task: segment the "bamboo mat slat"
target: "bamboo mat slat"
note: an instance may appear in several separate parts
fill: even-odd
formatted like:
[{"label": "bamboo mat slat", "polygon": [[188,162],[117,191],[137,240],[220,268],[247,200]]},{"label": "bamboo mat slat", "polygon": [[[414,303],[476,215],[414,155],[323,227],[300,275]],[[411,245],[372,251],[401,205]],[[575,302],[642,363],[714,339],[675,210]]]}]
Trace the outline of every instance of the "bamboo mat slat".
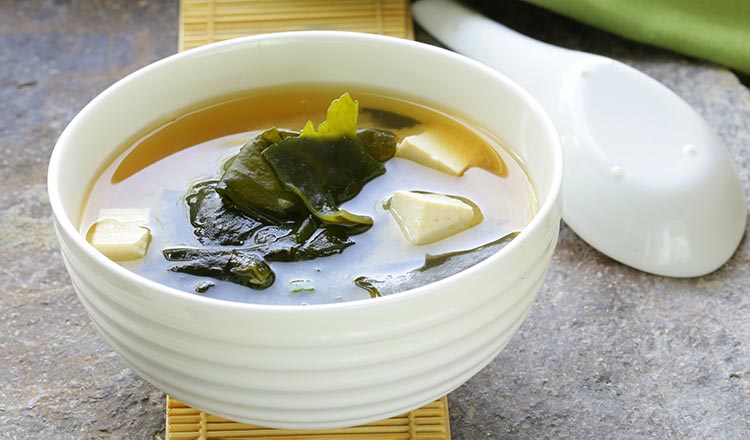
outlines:
[{"label": "bamboo mat slat", "polygon": [[287,31],[319,29],[353,31],[388,35],[404,38],[413,39],[413,27],[409,0],[347,0],[341,1],[315,0],[181,0],[180,15],[179,50],[184,50],[210,43],[253,34]]},{"label": "bamboo mat slat", "polygon": [[329,430],[279,430],[231,421],[204,413],[168,396],[166,418],[166,440],[201,440],[218,439],[249,440],[450,440],[450,429],[446,397],[403,415],[355,427]]},{"label": "bamboo mat slat", "polygon": [[[413,27],[409,0],[347,0],[341,1],[315,0],[180,0],[179,51],[223,40],[261,33],[317,29],[353,31],[380,34],[413,39]],[[206,440],[213,439],[252,440],[450,440],[450,424],[446,397],[403,415],[357,427],[329,430],[277,430],[231,421],[202,412],[168,396],[166,412],[166,440]]]}]

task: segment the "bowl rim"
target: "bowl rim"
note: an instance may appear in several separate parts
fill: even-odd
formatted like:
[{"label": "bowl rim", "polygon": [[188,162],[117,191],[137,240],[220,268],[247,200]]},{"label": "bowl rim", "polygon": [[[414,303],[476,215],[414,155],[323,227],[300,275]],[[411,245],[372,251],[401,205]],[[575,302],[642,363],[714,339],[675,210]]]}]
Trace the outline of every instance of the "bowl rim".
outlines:
[{"label": "bowl rim", "polygon": [[[84,106],[69,123],[59,137],[52,151],[49,163],[47,177],[48,194],[60,242],[64,234],[88,258],[117,276],[144,287],[145,291],[218,309],[232,309],[289,313],[340,310],[349,310],[401,302],[427,295],[448,280],[457,281],[519,247],[532,235],[544,227],[548,217],[553,215],[561,195],[563,168],[563,150],[558,132],[547,112],[529,92],[505,75],[477,61],[449,50],[421,42],[388,36],[355,32],[310,30],[261,34],[237,38],[209,44],[174,54],[156,61],[138,69],[113,83]],[[161,284],[129,270],[106,257],[94,248],[83,236],[65,212],[58,188],[63,172],[60,165],[67,150],[74,144],[70,138],[89,113],[93,112],[101,101],[105,101],[115,90],[125,87],[165,65],[179,60],[193,58],[217,51],[229,50],[235,46],[251,45],[265,40],[301,39],[338,39],[377,42],[430,53],[461,63],[495,77],[514,93],[520,96],[536,114],[543,130],[549,133],[552,142],[550,149],[552,154],[553,166],[548,195],[528,224],[507,246],[476,264],[453,275],[428,284],[391,295],[375,298],[332,303],[301,305],[247,303],[206,297]]]}]

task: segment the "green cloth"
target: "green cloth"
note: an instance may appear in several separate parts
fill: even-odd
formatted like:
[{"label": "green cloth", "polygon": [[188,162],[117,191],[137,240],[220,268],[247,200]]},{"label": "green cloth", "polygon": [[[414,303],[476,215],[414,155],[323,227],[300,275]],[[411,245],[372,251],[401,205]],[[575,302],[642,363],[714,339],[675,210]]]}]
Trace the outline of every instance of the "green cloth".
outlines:
[{"label": "green cloth", "polygon": [[750,0],[526,0],[526,1],[588,24],[637,41],[667,48],[679,52],[719,63],[750,75]]}]

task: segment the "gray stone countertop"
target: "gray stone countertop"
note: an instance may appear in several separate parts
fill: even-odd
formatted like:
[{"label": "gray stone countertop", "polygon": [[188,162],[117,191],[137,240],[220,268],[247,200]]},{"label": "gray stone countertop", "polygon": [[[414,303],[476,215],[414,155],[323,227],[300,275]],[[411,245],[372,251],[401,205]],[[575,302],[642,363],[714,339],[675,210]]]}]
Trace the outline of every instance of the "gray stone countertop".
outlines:
[{"label": "gray stone countertop", "polygon": [[[153,61],[176,52],[178,13],[176,1],[9,1],[0,2],[0,341],[0,438],[35,439],[148,439],[164,437],[164,394],[138,377],[114,353],[97,332],[78,301],[63,266],[53,231],[45,184],[48,157],[61,130],[89,100],[119,78]],[[692,279],[672,279],[644,274],[622,265],[595,251],[564,225],[548,278],[530,315],[504,351],[490,365],[449,396],[453,439],[619,438],[623,439],[672,438],[750,439],[750,247],[746,238],[726,265],[710,275]],[[750,92],[726,69],[662,50],[630,42],[522,3],[504,2],[491,7],[493,17],[532,36],[558,45],[598,53],[626,62],[663,82],[696,108],[725,141],[746,190],[750,172]],[[419,30],[418,40],[434,41]]]}]

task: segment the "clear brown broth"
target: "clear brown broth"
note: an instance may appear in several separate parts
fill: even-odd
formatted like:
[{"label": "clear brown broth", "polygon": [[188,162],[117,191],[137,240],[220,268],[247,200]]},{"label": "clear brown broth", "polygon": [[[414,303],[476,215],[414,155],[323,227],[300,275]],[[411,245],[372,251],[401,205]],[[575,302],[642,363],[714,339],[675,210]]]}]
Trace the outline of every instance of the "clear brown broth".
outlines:
[{"label": "clear brown broth", "polygon": [[[80,224],[81,234],[89,231],[101,208],[152,208],[152,217],[149,223],[153,238],[146,256],[140,260],[120,263],[126,268],[165,285],[191,292],[199,281],[208,280],[216,284],[203,295],[227,300],[268,304],[307,304],[335,302],[369,298],[369,294],[353,284],[352,280],[360,275],[377,276],[406,272],[422,265],[425,254],[436,254],[472,248],[494,240],[510,232],[523,229],[536,211],[536,199],[522,165],[499,141],[476,127],[446,113],[417,103],[375,92],[349,87],[302,85],[294,88],[271,89],[233,96],[200,105],[153,127],[125,145],[121,154],[107,166],[93,184]],[[357,197],[343,205],[348,210],[373,217],[375,224],[368,232],[351,238],[357,243],[339,255],[298,263],[271,263],[278,279],[269,289],[257,291],[222,281],[169,272],[160,250],[173,246],[200,246],[193,234],[182,197],[189,186],[196,181],[220,176],[221,163],[238,151],[241,145],[270,126],[298,130],[309,120],[319,123],[325,119],[325,110],[330,102],[348,90],[360,105],[359,126],[390,129],[400,138],[426,130],[442,133],[457,144],[491,146],[505,163],[505,170],[472,168],[460,177],[450,176],[400,158],[386,162],[387,173],[370,182]],[[482,210],[485,220],[476,227],[439,242],[423,246],[410,245],[382,204],[396,189],[419,190],[462,196],[474,201]],[[380,109],[407,116],[420,121],[418,126],[402,129],[385,126],[362,109]],[[290,280],[309,279],[316,289],[312,292],[292,293],[289,288]]]}]

